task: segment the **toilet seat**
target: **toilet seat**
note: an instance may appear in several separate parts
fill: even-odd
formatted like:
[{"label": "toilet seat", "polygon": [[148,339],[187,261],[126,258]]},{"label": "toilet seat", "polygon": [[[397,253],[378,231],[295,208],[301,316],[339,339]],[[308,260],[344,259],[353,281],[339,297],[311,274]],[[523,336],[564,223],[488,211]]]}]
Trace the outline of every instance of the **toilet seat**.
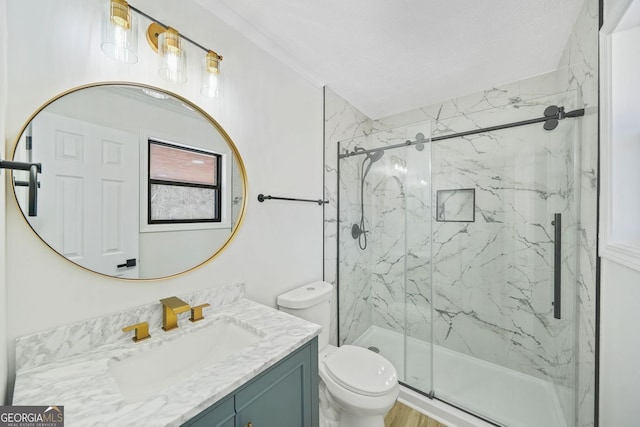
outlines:
[{"label": "toilet seat", "polygon": [[366,349],[350,345],[344,345],[327,356],[324,361],[327,374],[338,384],[346,389],[359,395],[375,397],[383,396],[393,391],[397,386],[398,382],[396,370],[391,363],[381,356]]}]

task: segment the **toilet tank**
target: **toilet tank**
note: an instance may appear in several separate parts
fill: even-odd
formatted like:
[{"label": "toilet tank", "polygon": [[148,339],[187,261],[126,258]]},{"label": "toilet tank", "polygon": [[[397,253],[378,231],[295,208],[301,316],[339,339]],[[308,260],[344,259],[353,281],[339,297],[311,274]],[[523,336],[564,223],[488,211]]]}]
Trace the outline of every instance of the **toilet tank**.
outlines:
[{"label": "toilet tank", "polygon": [[277,297],[277,303],[280,310],[319,325],[322,327],[318,340],[319,349],[323,349],[329,342],[330,319],[331,313],[331,299],[333,291],[333,285],[326,282],[321,281],[308,284],[294,289]]}]

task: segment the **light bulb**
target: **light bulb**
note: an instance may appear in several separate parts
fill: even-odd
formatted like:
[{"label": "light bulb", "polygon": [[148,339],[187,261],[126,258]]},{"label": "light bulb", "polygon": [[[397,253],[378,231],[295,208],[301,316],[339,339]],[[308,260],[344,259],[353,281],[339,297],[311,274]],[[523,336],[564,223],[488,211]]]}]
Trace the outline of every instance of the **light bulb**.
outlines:
[{"label": "light bulb", "polygon": [[178,32],[172,28],[169,28],[158,36],[159,75],[164,79],[174,83],[183,83],[187,81],[186,66],[186,53],[181,46],[181,39]]}]

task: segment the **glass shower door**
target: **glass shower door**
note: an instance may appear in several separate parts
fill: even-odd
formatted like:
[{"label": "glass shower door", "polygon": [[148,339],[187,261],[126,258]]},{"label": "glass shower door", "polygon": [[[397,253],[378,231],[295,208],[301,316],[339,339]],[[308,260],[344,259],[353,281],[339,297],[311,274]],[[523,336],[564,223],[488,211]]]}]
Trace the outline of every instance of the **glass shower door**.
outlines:
[{"label": "glass shower door", "polygon": [[341,142],[338,165],[338,263],[339,345],[355,344],[380,353],[394,364],[402,384],[506,427],[571,427],[575,425],[575,324],[578,204],[578,120],[561,120],[556,130],[548,131],[539,123],[446,139],[441,135],[496,124],[496,118],[522,120],[538,117],[546,105],[560,102],[559,96],[509,110],[492,109],[458,117],[459,123],[437,122],[436,141],[429,141],[430,124],[421,123]]},{"label": "glass shower door", "polygon": [[351,344],[358,345],[379,353],[390,361],[398,372],[400,381],[419,389],[431,390],[431,310],[430,249],[431,239],[430,216],[430,153],[428,144],[405,145],[406,141],[429,134],[429,124],[424,123],[341,142],[340,153],[350,155],[339,158],[338,180],[339,194],[338,230],[339,344]]},{"label": "glass shower door", "polygon": [[433,230],[434,334],[434,387],[435,397],[500,424],[512,427],[563,427],[573,425],[575,377],[575,325],[577,217],[575,147],[575,120],[563,120],[554,131],[545,131],[540,124],[500,130],[489,133],[434,142],[432,146],[433,188],[432,201],[434,205]]},{"label": "glass shower door", "polygon": [[400,380],[403,384],[426,394],[431,394],[433,387],[433,357],[432,334],[433,321],[432,250],[432,225],[429,219],[432,215],[431,190],[431,145],[427,139],[421,144],[423,136],[416,127],[411,126],[407,128],[408,140],[419,142],[414,146],[403,148],[407,167],[403,171],[405,195],[404,230],[404,259],[405,267],[404,278],[405,282],[404,371]]}]

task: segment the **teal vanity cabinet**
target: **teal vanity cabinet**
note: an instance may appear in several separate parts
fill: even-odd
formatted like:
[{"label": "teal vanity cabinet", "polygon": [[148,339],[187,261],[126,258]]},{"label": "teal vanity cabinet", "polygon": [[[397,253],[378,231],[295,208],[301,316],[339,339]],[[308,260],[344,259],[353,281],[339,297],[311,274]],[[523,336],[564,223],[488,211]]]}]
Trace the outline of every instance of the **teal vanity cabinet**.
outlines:
[{"label": "teal vanity cabinet", "polygon": [[235,419],[234,396],[232,395],[224,398],[224,399],[208,408],[181,426],[182,427],[235,427]]},{"label": "teal vanity cabinet", "polygon": [[242,386],[220,401],[216,403],[185,423],[183,427],[319,427],[318,396],[318,358],[317,337],[310,342],[306,344],[269,369]]}]

